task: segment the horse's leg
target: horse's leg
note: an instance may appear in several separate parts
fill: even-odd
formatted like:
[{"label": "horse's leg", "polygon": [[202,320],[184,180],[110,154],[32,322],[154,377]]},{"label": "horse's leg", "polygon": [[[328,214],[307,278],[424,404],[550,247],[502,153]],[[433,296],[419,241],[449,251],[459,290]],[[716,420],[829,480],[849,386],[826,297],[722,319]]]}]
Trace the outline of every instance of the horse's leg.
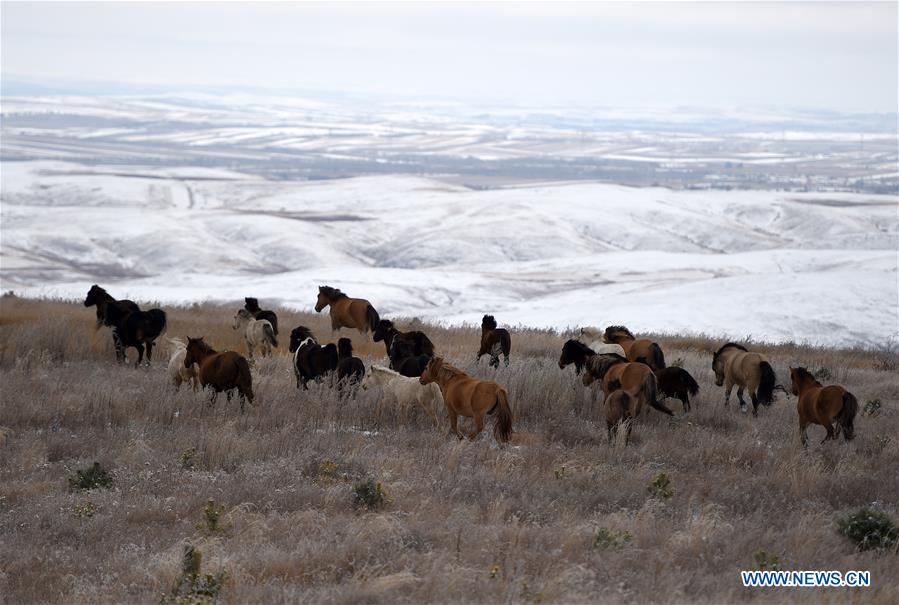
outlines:
[{"label": "horse's leg", "polygon": [[807,428],[808,424],[804,421],[800,419],[800,436],[801,442],[804,448],[808,449],[808,443]]},{"label": "horse's leg", "polygon": [[490,366],[494,368],[498,368],[499,366],[499,358],[498,356],[494,356],[492,355],[491,357]]},{"label": "horse's leg", "polygon": [[757,409],[758,410],[759,403],[757,395],[755,391],[750,391],[751,400],[753,405],[753,415],[756,416],[758,415]]},{"label": "horse's leg", "polygon": [[827,422],[824,426],[826,428],[827,434],[820,444],[822,444],[829,440],[835,439],[836,437],[834,429],[831,423]]},{"label": "horse's leg", "polygon": [[475,412],[473,418],[475,426],[474,430],[469,436],[469,440],[474,441],[475,439],[484,428],[484,415],[480,413]]},{"label": "horse's leg", "polygon": [[690,403],[689,394],[685,391],[680,391],[678,398],[682,401],[684,413],[689,412],[691,408]]},{"label": "horse's leg", "polygon": [[463,435],[459,432],[458,427],[458,416],[456,412],[448,407],[448,418],[450,423],[451,433],[459,439],[464,439]]},{"label": "horse's leg", "polygon": [[147,366],[149,367],[151,363],[152,357],[153,340],[146,340],[146,354]]},{"label": "horse's leg", "polygon": [[746,412],[748,408],[743,396],[744,390],[745,392],[745,387],[739,386],[737,393],[737,397],[740,404],[741,412]]},{"label": "horse's leg", "polygon": [[144,346],[138,340],[134,346],[138,352],[138,358],[135,367],[139,367],[142,362],[144,354]]},{"label": "horse's leg", "polygon": [[724,405],[727,406],[729,405],[729,399],[730,399],[734,384],[733,381],[728,378],[725,382],[725,396]]}]

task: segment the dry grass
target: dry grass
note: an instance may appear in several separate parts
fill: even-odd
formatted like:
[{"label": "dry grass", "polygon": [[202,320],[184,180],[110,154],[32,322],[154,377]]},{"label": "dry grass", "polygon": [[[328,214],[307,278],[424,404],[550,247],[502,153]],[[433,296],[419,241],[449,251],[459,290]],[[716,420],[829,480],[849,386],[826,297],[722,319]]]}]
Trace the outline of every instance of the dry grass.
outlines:
[{"label": "dry grass", "polygon": [[[818,350],[794,346],[764,347],[782,380],[789,361],[826,369],[864,401],[877,398],[885,403],[881,416],[857,418],[857,441],[816,445],[824,429],[813,427],[811,450],[800,449],[793,399],[781,399],[756,420],[721,406],[722,390],[714,386],[708,353],[718,342],[660,337],[669,361],[681,358],[703,387],[689,415],[669,420],[651,411],[636,423],[630,448],[606,444],[602,410],[568,370],[561,372],[555,363],[564,337],[547,331],[515,330],[510,368],[471,367],[479,339],[475,329],[424,326],[441,353],[479,376],[493,377],[508,389],[520,435],[515,446],[498,449],[487,430],[477,442],[460,442],[435,432],[429,418],[415,407],[377,411],[377,393],[364,392],[355,400],[339,401],[332,389],[318,384],[305,393],[296,391],[285,349],[289,329],[302,323],[328,341],[327,316],[279,311],[282,328],[280,356],[256,363],[253,381],[260,405],[241,417],[235,404],[208,408],[204,395],[170,388],[161,353],[150,370],[116,366],[108,332],[93,330],[93,311],[75,303],[4,298],[0,302],[0,474],[0,602],[158,602],[178,575],[185,540],[203,551],[203,573],[228,572],[222,596],[228,602],[816,602],[899,603],[898,553],[858,552],[836,530],[837,517],[862,506],[874,506],[899,519],[899,381],[894,370],[884,370],[884,352]],[[865,589],[744,589],[738,571],[755,568],[759,549],[779,558],[782,569],[872,570],[873,587]],[[202,335],[219,348],[244,349],[229,323],[235,308],[202,305],[170,310],[169,336]],[[69,491],[68,476],[96,461],[112,471],[115,483],[109,490]],[[387,506],[370,512],[354,504],[353,484],[369,478],[382,482]],[[352,333],[355,349],[367,362],[384,360],[383,347]],[[652,497],[647,486],[661,472],[671,478],[672,498]],[[201,529],[208,500],[223,508],[218,532]]]}]

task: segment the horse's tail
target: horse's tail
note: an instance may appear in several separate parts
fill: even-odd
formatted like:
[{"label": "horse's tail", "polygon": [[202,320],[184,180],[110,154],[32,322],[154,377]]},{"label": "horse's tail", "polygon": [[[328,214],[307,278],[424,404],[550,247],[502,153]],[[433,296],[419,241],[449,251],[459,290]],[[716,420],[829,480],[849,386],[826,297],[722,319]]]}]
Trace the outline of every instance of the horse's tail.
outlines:
[{"label": "horse's tail", "polygon": [[668,415],[673,416],[673,412],[658,400],[658,390],[656,376],[651,372],[647,372],[640,386],[640,394],[650,406],[659,411]]},{"label": "horse's tail", "polygon": [[493,428],[493,433],[496,440],[502,443],[508,442],[511,438],[513,430],[512,427],[512,415],[507,396],[506,391],[500,387],[497,387],[496,404],[497,408]]},{"label": "horse's tail", "polygon": [[678,368],[680,369],[680,374],[690,396],[696,396],[700,388],[698,384],[690,373],[682,368]]},{"label": "horse's tail", "polygon": [[648,365],[655,370],[665,369],[666,365],[663,352],[661,348],[657,343],[654,342],[649,345],[649,361]]},{"label": "horse's tail", "polygon": [[858,408],[858,401],[854,395],[847,391],[843,395],[842,399],[843,403],[842,408],[835,418],[839,424],[846,440],[852,440],[854,437],[854,421]]},{"label": "horse's tail", "polygon": [[375,308],[369,303],[366,309],[366,316],[369,324],[369,328],[371,331],[375,331],[380,321],[379,315]]},{"label": "horse's tail", "polygon": [[270,322],[265,322],[267,323],[263,325],[263,329],[265,337],[273,347],[278,347],[278,342],[274,332],[274,328]]},{"label": "horse's tail", "polygon": [[500,342],[502,350],[503,355],[508,356],[510,352],[511,348],[511,338],[510,334],[507,330],[503,329],[499,331],[500,333]]},{"label": "horse's tail", "polygon": [[767,361],[763,361],[759,364],[760,376],[760,381],[757,393],[758,402],[769,407],[773,403],[773,395],[776,379],[775,373],[771,365]]},{"label": "horse's tail", "polygon": [[236,359],[236,364],[238,373],[236,385],[241,393],[245,395],[248,400],[252,403],[254,399],[254,395],[252,387],[252,378],[248,361],[243,357],[241,356]]}]

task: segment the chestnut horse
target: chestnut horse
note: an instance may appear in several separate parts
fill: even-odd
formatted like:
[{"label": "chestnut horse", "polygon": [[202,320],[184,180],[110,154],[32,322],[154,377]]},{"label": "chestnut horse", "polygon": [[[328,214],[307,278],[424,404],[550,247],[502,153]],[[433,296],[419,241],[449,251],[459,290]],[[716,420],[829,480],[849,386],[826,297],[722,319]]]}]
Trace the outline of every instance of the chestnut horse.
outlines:
[{"label": "chestnut horse", "polygon": [[468,437],[473,441],[483,429],[485,415],[495,414],[493,426],[493,433],[496,440],[501,443],[508,442],[512,435],[512,415],[506,391],[494,381],[476,379],[459,369],[445,363],[442,358],[436,357],[431,359],[420,378],[420,383],[424,385],[436,382],[440,388],[451,426],[451,432],[461,439],[463,437],[457,426],[458,416],[472,417],[476,428]]},{"label": "chestnut horse", "polygon": [[[828,432],[821,444],[830,439],[836,439],[842,429],[845,440],[852,440],[854,436],[854,420],[858,406],[857,398],[840,385],[822,386],[807,369],[802,367],[790,368],[792,387],[792,393],[798,397],[798,410],[801,441],[804,447],[808,447],[807,428],[809,424],[818,424],[824,426]],[[836,430],[833,428],[836,421]]]},{"label": "chestnut horse", "polygon": [[591,356],[586,365],[586,371],[582,379],[584,386],[589,386],[599,379],[603,391],[607,396],[617,388],[612,384],[617,382],[618,388],[622,388],[627,391],[637,399],[635,412],[639,413],[644,403],[663,413],[673,416],[673,412],[658,400],[657,381],[651,368],[645,364],[632,362],[616,354],[604,354]]},{"label": "chestnut horse", "polygon": [[614,389],[608,396],[605,401],[607,413],[607,431],[610,444],[615,440],[619,426],[625,426],[625,446],[629,441],[633,420],[639,413],[641,408],[638,399],[625,390],[621,389],[619,380],[610,381],[609,387]]},{"label": "chestnut horse", "polygon": [[666,367],[664,356],[661,348],[658,344],[647,338],[636,339],[632,333],[624,326],[607,326],[603,336],[603,341],[608,344],[618,344],[623,348],[625,357],[630,361],[634,362],[640,357],[645,357],[649,366],[655,370],[659,370]]},{"label": "chestnut horse", "polygon": [[325,307],[330,305],[331,331],[338,331],[341,327],[354,328],[365,334],[376,329],[380,320],[379,314],[368,300],[351,298],[338,289],[327,286],[320,286],[315,311],[320,313]]},{"label": "chestnut horse", "polygon": [[252,388],[252,378],[247,360],[239,354],[233,351],[217,352],[204,342],[202,337],[198,338],[192,338],[188,337],[188,341],[184,363],[185,368],[189,368],[195,363],[199,366],[199,381],[203,388],[210,386],[213,390],[211,402],[214,403],[218,393],[224,391],[229,402],[231,400],[232,390],[236,389],[239,395],[241,412],[243,413],[246,399],[252,404],[254,399],[254,394]]},{"label": "chestnut horse", "polygon": [[712,367],[716,377],[715,382],[717,386],[725,386],[725,406],[727,406],[734,385],[738,386],[737,396],[743,412],[747,411],[746,403],[743,397],[744,390],[748,388],[753,405],[753,414],[756,416],[759,404],[770,406],[773,401],[773,393],[775,386],[776,376],[772,367],[766,358],[761,354],[750,352],[743,346],[735,343],[727,343],[714,353]]},{"label": "chestnut horse", "polygon": [[482,319],[482,333],[480,347],[475,361],[478,362],[481,356],[489,354],[491,358],[490,366],[498,368],[499,364],[499,355],[502,353],[505,367],[509,365],[509,355],[511,347],[511,338],[508,330],[501,328],[497,328],[497,323],[495,319],[492,315],[485,315]]}]

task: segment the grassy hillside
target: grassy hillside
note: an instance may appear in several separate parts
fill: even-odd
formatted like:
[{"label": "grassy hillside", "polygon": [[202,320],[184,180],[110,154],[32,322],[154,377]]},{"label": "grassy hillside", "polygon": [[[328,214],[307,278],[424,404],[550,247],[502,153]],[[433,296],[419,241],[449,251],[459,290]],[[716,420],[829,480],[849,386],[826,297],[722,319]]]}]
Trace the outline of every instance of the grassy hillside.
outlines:
[{"label": "grassy hillside", "polygon": [[[208,407],[206,395],[172,389],[165,372],[168,356],[160,352],[150,369],[116,366],[108,330],[94,331],[94,311],[76,303],[3,297],[0,304],[0,602],[159,602],[179,578],[185,542],[203,553],[202,574],[226,573],[220,595],[228,602],[776,602],[899,602],[898,553],[860,552],[837,531],[837,519],[861,506],[874,506],[899,519],[899,390],[895,354],[749,344],[771,356],[780,382],[788,381],[788,364],[802,364],[849,388],[861,401],[882,400],[881,414],[856,418],[857,440],[819,445],[825,429],[813,426],[809,451],[800,448],[794,398],[782,395],[756,418],[722,406],[723,389],[714,386],[710,352],[722,343],[696,338],[658,337],[669,363],[679,359],[702,386],[691,413],[682,416],[679,401],[667,401],[678,415],[672,420],[650,410],[636,422],[630,447],[611,446],[606,442],[603,407],[557,359],[565,336],[541,330],[513,330],[512,366],[497,371],[473,365],[479,331],[421,325],[444,356],[477,376],[493,378],[508,389],[519,434],[510,446],[499,448],[487,430],[473,443],[438,433],[420,408],[379,408],[377,391],[343,402],[324,384],[302,393],[295,388],[286,347],[290,327],[306,324],[324,341],[332,340],[325,315],[279,312],[282,342],[276,357],[256,362],[252,375],[259,405],[240,416],[236,403]],[[873,587],[864,589],[743,589],[738,571],[758,568],[757,552],[783,569],[871,570]],[[230,323],[236,307],[201,305],[169,309],[169,336],[203,336],[218,349],[244,350]],[[111,471],[112,486],[84,491],[71,489],[68,478],[96,461]],[[354,503],[354,487],[370,478],[386,493],[385,505],[369,510]],[[352,331],[354,347],[367,363],[386,363],[383,346]]]}]

